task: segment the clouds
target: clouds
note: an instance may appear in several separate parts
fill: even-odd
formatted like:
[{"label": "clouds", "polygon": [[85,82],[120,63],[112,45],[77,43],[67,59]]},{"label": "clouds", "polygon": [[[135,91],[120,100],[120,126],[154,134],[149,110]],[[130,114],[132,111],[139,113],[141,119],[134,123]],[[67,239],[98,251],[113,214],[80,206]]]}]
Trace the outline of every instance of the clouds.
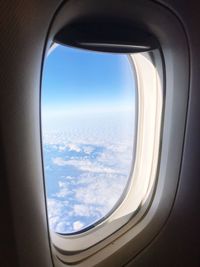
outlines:
[{"label": "clouds", "polygon": [[81,150],[79,146],[75,144],[71,144],[73,143],[67,145],[69,149],[69,151],[73,151],[80,152]]},{"label": "clouds", "polygon": [[70,194],[71,194],[71,192],[68,186],[68,184],[62,181],[59,181],[58,184],[60,189],[56,194],[55,192],[55,196],[59,198],[63,198]]},{"label": "clouds", "polygon": [[52,161],[55,165],[62,166],[68,165],[67,164],[68,161],[65,160],[60,157],[55,157],[57,158],[53,158]]},{"label": "clouds", "polygon": [[73,229],[74,231],[78,231],[82,229],[84,225],[83,223],[79,221],[75,221],[73,224]]},{"label": "clouds", "polygon": [[[81,178],[81,182],[75,191],[75,198],[81,203],[83,203],[87,205],[94,205],[104,207],[104,211],[106,210],[110,210],[115,203],[121,195],[126,184],[127,178],[124,176],[116,175],[95,174],[86,176],[83,175]],[[103,216],[102,212],[101,215]]]},{"label": "clouds", "polygon": [[94,162],[90,160],[86,159],[67,160],[65,160],[59,157],[55,158],[52,159],[52,160],[55,165],[61,166],[65,166],[69,165],[73,166],[81,171],[85,172],[100,173],[108,173],[106,174],[113,173],[120,173],[120,170],[113,168],[106,167],[102,164],[97,161],[98,162]]},{"label": "clouds", "polygon": [[81,216],[86,217],[84,216],[88,217],[91,216],[92,212],[93,212],[91,208],[89,206],[81,204],[77,204],[73,206],[74,215],[77,216]]},{"label": "clouds", "polygon": [[94,151],[94,147],[92,146],[86,145],[88,146],[83,146],[83,149],[84,153],[89,155]]},{"label": "clouds", "polygon": [[70,224],[68,221],[65,210],[68,205],[68,201],[61,201],[51,198],[47,198],[47,202],[48,212],[49,223],[50,229],[52,229],[56,232],[61,232],[59,233],[65,232],[68,227]]},{"label": "clouds", "polygon": [[50,128],[46,126],[45,121],[43,123],[43,144],[58,144],[62,145],[67,146],[71,144],[72,146],[71,148],[77,150],[77,148],[73,146],[79,144],[87,146],[100,145],[104,146],[122,143],[125,141],[127,144],[127,139],[130,147],[130,140],[132,141],[135,128],[135,115],[134,110],[120,113],[104,113],[100,116],[94,117],[93,118],[85,116],[86,117],[69,118],[64,116],[64,117],[57,126],[57,121],[52,121],[52,116],[50,119]]},{"label": "clouds", "polygon": [[122,139],[110,141],[99,142],[95,141],[90,143],[85,142],[80,138],[75,137],[76,141],[67,140],[66,134],[60,132],[49,137],[49,142],[45,143],[45,164],[50,167],[45,169],[45,174],[47,186],[48,206],[48,215],[50,224],[50,228],[54,231],[61,233],[73,233],[95,223],[103,217],[106,216],[119,200],[126,186],[130,172],[132,163],[132,158],[133,144],[132,139]]}]

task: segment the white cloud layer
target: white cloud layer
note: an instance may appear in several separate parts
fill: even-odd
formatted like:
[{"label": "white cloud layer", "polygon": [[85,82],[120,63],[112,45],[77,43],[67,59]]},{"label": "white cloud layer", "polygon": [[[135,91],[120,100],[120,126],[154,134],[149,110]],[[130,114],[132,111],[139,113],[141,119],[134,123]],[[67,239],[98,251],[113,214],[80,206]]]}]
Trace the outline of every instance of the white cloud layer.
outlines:
[{"label": "white cloud layer", "polygon": [[61,233],[70,233],[78,231],[102,218],[110,211],[120,198],[126,186],[131,169],[133,153],[133,126],[127,132],[119,127],[114,123],[100,126],[99,122],[93,129],[85,126],[85,128],[75,127],[64,132],[52,132],[44,135],[45,157],[49,159],[45,169],[46,173],[46,180],[50,188],[55,187],[53,190],[47,190],[48,202],[48,213],[50,228],[54,231]]},{"label": "white cloud layer", "polygon": [[87,172],[98,173],[108,173],[106,174],[113,173],[121,173],[121,171],[115,168],[112,168],[106,167],[100,163],[98,162],[93,162],[87,159],[71,160],[65,160],[59,157],[55,157],[57,158],[53,158],[52,160],[55,165],[62,166],[66,166],[68,165],[73,166],[81,171]]}]

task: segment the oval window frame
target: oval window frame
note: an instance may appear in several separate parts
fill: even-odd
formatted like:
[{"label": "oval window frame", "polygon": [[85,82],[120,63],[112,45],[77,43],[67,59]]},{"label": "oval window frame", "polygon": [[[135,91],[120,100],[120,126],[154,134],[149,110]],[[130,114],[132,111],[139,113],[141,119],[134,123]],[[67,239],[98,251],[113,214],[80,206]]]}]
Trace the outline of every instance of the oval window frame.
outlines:
[{"label": "oval window frame", "polygon": [[[96,6],[91,0],[86,0],[83,4],[78,5],[75,9],[73,1],[66,2],[55,16],[47,40],[47,49],[49,42],[53,41],[53,36],[67,23],[77,17],[86,16],[97,13],[101,15],[105,13],[108,15],[111,13],[123,19],[128,19],[130,24],[138,24],[149,29],[156,37],[159,41],[164,65],[164,84],[166,97],[165,102],[163,121],[162,143],[160,148],[159,169],[156,189],[146,211],[137,224],[131,223],[135,221],[133,219],[116,232],[89,250],[87,256],[82,261],[78,255],[79,251],[76,253],[64,251],[57,251],[51,239],[52,252],[56,266],[66,266],[70,256],[74,253],[75,259],[71,261],[78,266],[94,266],[92,265],[104,266],[112,262],[116,266],[121,266],[136,255],[148,244],[149,244],[161,229],[168,218],[173,205],[179,179],[179,173],[182,159],[182,155],[187,108],[189,87],[189,50],[187,40],[187,35],[183,25],[177,16],[173,11],[153,1],[136,0],[132,9],[129,2],[125,6],[118,5],[110,7],[108,2],[103,0]],[[111,262],[111,257],[115,252],[116,257]],[[176,147],[176,151],[174,154],[174,147]],[[172,137],[176,137],[174,142]],[[179,47],[178,51],[175,49]]]}]

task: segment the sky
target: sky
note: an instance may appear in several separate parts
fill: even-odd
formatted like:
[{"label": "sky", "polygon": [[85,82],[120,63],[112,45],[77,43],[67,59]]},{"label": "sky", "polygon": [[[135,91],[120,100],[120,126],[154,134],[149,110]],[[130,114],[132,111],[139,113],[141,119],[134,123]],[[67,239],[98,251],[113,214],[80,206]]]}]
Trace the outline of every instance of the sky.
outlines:
[{"label": "sky", "polygon": [[43,77],[42,100],[43,110],[46,117],[50,117],[58,115],[59,117],[65,114],[88,114],[126,110],[132,107],[132,103],[135,91],[133,88],[134,84],[134,76],[127,56],[108,53],[102,53],[61,46],[57,46],[56,49],[51,52],[45,62]]},{"label": "sky", "polygon": [[130,176],[134,158],[135,116],[136,100],[135,78],[128,57],[124,55],[94,52],[67,47],[59,45],[49,54],[45,61],[42,86],[42,126],[44,163],[47,203],[49,223],[51,230],[63,234],[71,234],[83,230],[97,222],[107,215],[120,199],[127,184]]}]

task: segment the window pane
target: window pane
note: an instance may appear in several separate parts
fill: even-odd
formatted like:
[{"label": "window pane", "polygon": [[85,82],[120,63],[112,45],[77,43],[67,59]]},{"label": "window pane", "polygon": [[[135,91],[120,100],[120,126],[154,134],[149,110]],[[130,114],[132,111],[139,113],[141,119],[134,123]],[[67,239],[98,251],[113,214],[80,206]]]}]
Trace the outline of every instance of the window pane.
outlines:
[{"label": "window pane", "polygon": [[133,165],[136,125],[136,100],[135,78],[132,66],[127,55],[93,52],[56,45],[46,59],[43,73],[42,94],[42,126],[44,163],[48,216],[51,230],[63,234],[72,234],[88,228],[101,221],[115,209],[123,197],[127,186]]}]

